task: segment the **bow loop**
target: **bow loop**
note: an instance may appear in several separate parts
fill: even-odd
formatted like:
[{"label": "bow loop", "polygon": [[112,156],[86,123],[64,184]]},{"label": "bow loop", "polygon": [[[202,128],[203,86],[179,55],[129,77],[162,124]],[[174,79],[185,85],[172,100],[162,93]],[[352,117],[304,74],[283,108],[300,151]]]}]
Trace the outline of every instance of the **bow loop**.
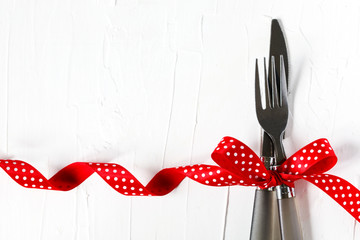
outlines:
[{"label": "bow loop", "polygon": [[278,172],[290,175],[305,175],[318,174],[323,173],[331,169],[337,162],[337,158],[327,139],[323,139],[319,139],[307,145],[298,151],[286,160],[282,165],[278,167]]},{"label": "bow loop", "polygon": [[263,185],[271,180],[271,177],[261,160],[247,145],[236,139],[231,137],[224,137],[220,142],[214,151],[211,156],[214,161],[221,167],[235,174],[243,179],[247,183],[259,185]]}]

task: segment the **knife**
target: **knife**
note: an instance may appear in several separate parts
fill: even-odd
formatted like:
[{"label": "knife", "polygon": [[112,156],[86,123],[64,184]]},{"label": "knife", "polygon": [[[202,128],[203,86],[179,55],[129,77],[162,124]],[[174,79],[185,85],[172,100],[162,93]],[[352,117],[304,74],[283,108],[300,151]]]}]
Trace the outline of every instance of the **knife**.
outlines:
[{"label": "knife", "polygon": [[[297,212],[295,198],[295,194],[294,189],[289,188],[285,185],[281,185],[276,187],[277,200],[280,223],[281,237],[282,240],[298,240],[302,239],[302,234],[299,220]],[[285,74],[287,83],[286,85],[288,86],[289,73],[288,72],[288,56],[287,52],[285,39],[279,23],[275,18],[272,22],[271,34],[270,49],[270,55],[269,62],[271,60],[271,56],[275,56],[276,75],[280,75],[280,58],[279,56],[283,55],[283,65],[285,70]],[[265,141],[271,141],[270,137],[265,133],[264,135]],[[281,165],[283,162],[276,162],[276,165]],[[278,76],[275,78],[279,81],[280,77]],[[277,82],[277,86],[281,86],[279,82]],[[278,93],[280,90],[278,88]]]},{"label": "knife", "polygon": [[[252,223],[251,225],[250,240],[280,240],[281,238],[279,220],[277,200],[276,193],[274,187],[269,189],[257,189],[255,194]],[[271,29],[269,61],[271,61],[271,56],[278,56],[283,55],[286,77],[288,80],[288,58],[285,40],[281,29],[279,23],[276,19],[273,19],[271,25]],[[275,165],[274,158],[273,159],[274,154],[273,145],[271,139],[263,130],[262,135],[261,154],[265,167],[270,170],[271,166]],[[280,66],[279,62],[276,62],[276,73],[280,72],[279,66]],[[276,61],[280,61],[280,57],[275,57]]]}]

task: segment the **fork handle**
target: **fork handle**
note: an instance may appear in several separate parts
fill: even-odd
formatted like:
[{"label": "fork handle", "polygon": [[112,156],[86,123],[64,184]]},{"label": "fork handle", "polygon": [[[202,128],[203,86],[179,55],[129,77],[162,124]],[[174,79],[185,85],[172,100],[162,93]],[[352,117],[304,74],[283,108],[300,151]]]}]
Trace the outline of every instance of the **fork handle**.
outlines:
[{"label": "fork handle", "polygon": [[278,199],[278,208],[280,220],[281,238],[283,240],[301,240],[303,239],[299,220],[296,207],[295,196],[290,198]]},{"label": "fork handle", "polygon": [[272,189],[257,189],[255,193],[254,205],[253,210],[253,216],[251,225],[250,240],[279,240],[281,239],[280,235],[280,231],[278,211],[276,192]]}]

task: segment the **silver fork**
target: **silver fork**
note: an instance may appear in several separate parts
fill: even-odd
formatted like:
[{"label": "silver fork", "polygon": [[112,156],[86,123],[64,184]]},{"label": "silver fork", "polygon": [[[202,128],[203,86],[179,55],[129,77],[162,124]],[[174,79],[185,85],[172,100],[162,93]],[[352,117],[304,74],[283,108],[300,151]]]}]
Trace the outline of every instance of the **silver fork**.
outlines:
[{"label": "silver fork", "polygon": [[278,90],[276,77],[275,62],[274,56],[273,58],[272,56],[270,70],[270,86],[265,70],[265,108],[262,107],[261,100],[261,94],[260,89],[259,78],[258,61],[256,60],[255,92],[256,112],[259,123],[264,130],[264,131],[268,133],[272,140],[274,145],[274,150],[277,165],[281,164],[286,158],[282,142],[284,131],[286,127],[288,120],[288,113],[287,92],[285,72],[284,67],[283,58],[284,57],[280,56],[280,85]]},{"label": "silver fork", "polygon": [[[275,165],[271,166],[270,170],[275,170],[277,166],[282,164],[286,159],[286,157],[282,142],[284,131],[286,127],[288,119],[288,111],[286,79],[283,56],[280,56],[280,66],[279,81],[277,81],[277,77],[274,57],[272,55],[271,59],[271,63],[269,67],[270,81],[269,81],[265,69],[265,106],[263,109],[261,102],[260,80],[259,73],[258,62],[256,59],[255,88],[255,92],[256,112],[259,124],[270,137],[274,145]],[[294,189],[284,185],[276,186],[276,193],[278,201],[278,208],[280,221],[281,239],[284,240],[295,240],[302,239],[301,230],[297,214],[295,200],[295,194]],[[280,82],[279,87],[277,86],[277,82]]]}]

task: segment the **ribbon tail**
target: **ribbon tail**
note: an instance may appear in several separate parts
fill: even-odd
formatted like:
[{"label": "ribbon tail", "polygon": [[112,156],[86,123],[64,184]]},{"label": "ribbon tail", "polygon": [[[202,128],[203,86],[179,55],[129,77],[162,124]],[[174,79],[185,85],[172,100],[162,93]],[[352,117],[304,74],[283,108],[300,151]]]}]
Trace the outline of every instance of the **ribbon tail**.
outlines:
[{"label": "ribbon tail", "polygon": [[52,177],[48,179],[33,166],[25,162],[17,160],[0,160],[0,167],[16,182],[20,185],[27,188],[66,191],[71,190],[78,186],[94,173],[98,174],[106,183],[119,193],[130,196],[162,196],[171,192],[187,177],[199,183],[210,186],[251,185],[236,175],[218,166],[208,165],[191,165],[187,166],[163,169],[154,176],[149,183],[145,186],[125,168],[121,165],[110,163],[80,162],[76,162],[64,167],[60,170]]},{"label": "ribbon tail", "polygon": [[319,188],[327,194],[340,205],[352,216],[360,223],[360,190],[355,187],[347,181],[341,178],[334,175],[326,174],[316,174],[308,176],[302,178],[311,183]]}]

